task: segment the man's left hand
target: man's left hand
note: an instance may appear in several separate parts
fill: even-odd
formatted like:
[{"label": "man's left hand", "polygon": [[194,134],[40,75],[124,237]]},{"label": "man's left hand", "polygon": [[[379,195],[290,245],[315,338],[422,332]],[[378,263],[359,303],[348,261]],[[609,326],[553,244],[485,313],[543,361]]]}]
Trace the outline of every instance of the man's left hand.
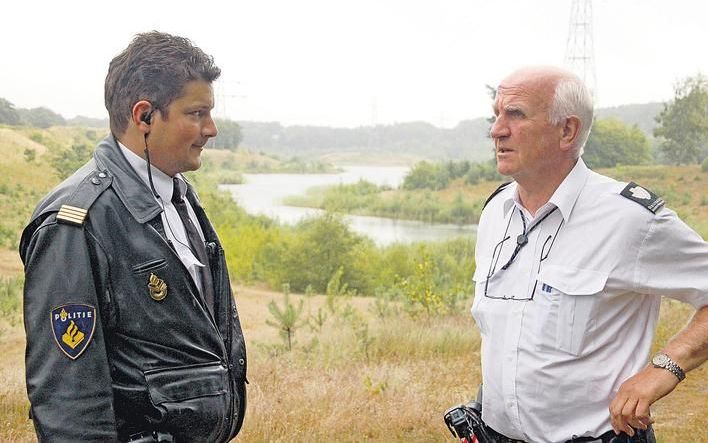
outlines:
[{"label": "man's left hand", "polygon": [[634,429],[646,429],[654,421],[650,414],[650,406],[656,401],[671,392],[679,383],[678,378],[669,371],[649,365],[635,375],[624,382],[609,407],[612,426],[616,433],[624,432],[630,436],[634,436]]}]

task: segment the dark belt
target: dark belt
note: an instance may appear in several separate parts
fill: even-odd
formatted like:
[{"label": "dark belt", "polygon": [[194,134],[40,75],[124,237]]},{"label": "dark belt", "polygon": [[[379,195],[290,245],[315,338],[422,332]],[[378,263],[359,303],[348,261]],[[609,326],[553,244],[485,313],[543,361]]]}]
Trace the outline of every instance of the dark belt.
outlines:
[{"label": "dark belt", "polygon": [[153,431],[138,432],[140,433],[131,434],[128,438],[127,442],[132,443],[150,443],[154,442],[165,443],[171,443],[175,442],[175,438],[171,434],[167,432]]},{"label": "dark belt", "polygon": [[[631,437],[625,433],[621,433],[617,435],[611,430],[597,437],[573,437],[565,443],[597,442],[606,443],[655,443],[656,441],[653,430],[650,426],[647,430],[635,430],[635,435]],[[502,434],[487,426],[487,429],[494,438],[497,443],[526,443],[526,441],[509,438]]]},{"label": "dark belt", "polygon": [[655,443],[656,441],[652,426],[647,429],[648,430],[635,429],[635,435],[631,437],[627,434],[623,432],[618,435],[612,430],[609,431],[597,437],[575,437],[565,443],[588,442],[617,443]]},{"label": "dark belt", "polygon": [[487,425],[485,424],[486,428],[492,438],[493,437],[496,443],[526,443],[526,442],[522,440],[518,440],[510,438],[500,433],[499,433]]}]

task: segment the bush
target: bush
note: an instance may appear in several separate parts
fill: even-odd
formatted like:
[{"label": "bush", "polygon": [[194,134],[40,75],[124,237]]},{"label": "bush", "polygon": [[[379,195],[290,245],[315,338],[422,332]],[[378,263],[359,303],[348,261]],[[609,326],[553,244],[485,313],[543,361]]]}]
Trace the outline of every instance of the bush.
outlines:
[{"label": "bush", "polygon": [[650,147],[647,138],[637,126],[629,126],[616,119],[599,119],[594,122],[592,130],[584,149],[583,159],[590,168],[600,168],[613,167],[619,165],[636,165],[649,163],[651,159]]},{"label": "bush", "polygon": [[59,149],[50,156],[49,162],[55,170],[58,177],[62,180],[68,177],[86,163],[91,157],[93,149],[90,145],[78,143],[80,144],[74,144],[68,149]]}]

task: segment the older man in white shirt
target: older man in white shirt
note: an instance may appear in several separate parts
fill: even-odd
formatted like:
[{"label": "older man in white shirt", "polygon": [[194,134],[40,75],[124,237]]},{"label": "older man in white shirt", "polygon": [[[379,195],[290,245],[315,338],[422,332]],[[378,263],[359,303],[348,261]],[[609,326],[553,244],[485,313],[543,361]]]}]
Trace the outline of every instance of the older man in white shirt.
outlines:
[{"label": "older man in white shirt", "polygon": [[[621,183],[589,170],[580,157],[592,123],[592,100],[587,89],[575,75],[549,66],[521,69],[505,79],[499,86],[494,106],[496,118],[490,133],[495,142],[498,171],[515,179],[491,197],[480,220],[476,250],[475,295],[472,312],[482,335],[483,420],[502,441],[558,442],[577,441],[626,441],[634,435],[652,441],[650,405],[673,390],[687,372],[703,363],[708,357],[708,244],[664,205],[662,200],[640,185]],[[691,304],[698,310],[690,323],[647,365],[662,294]]]}]

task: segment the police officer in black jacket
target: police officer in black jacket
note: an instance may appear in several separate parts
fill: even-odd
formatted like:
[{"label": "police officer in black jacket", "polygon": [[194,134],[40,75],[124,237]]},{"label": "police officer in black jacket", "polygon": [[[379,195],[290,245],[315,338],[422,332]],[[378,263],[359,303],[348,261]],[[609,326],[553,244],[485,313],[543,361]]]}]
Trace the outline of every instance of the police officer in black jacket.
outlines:
[{"label": "police officer in black jacket", "polygon": [[190,441],[221,442],[233,439],[242,425],[245,407],[246,357],[244,341],[220,242],[195,192],[180,173],[199,169],[201,150],[218,132],[210,113],[214,105],[212,83],[221,73],[212,58],[183,38],[157,32],[138,34],[128,47],[111,61],[105,85],[105,101],[110,117],[111,134],[97,146],[92,159],[40,202],[22,236],[19,252],[25,266],[24,317],[27,338],[26,361],[27,387],[35,430],[40,441]]}]

